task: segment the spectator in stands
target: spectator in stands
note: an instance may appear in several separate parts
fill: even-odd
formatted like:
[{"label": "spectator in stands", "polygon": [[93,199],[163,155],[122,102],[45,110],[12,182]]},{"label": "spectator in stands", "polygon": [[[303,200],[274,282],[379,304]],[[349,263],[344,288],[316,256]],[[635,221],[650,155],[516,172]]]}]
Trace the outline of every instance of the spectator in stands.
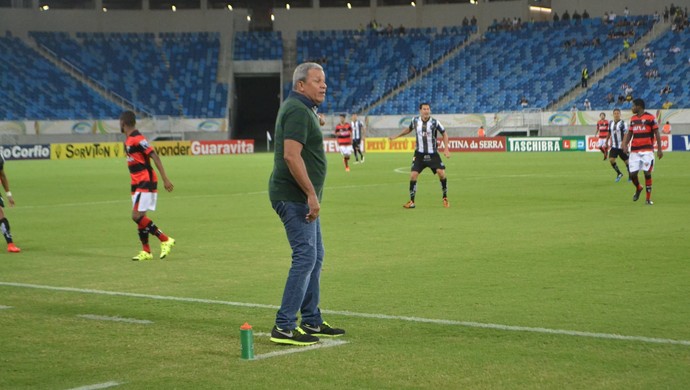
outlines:
[{"label": "spectator in stands", "polygon": [[660,96],[662,96],[666,94],[668,94],[672,92],[672,90],[669,84],[666,84],[666,86],[662,88],[660,92]]},{"label": "spectator in stands", "polygon": [[609,21],[609,17],[608,12],[605,12],[602,18],[602,22],[605,24],[607,24]]},{"label": "spectator in stands", "polygon": [[570,21],[570,15],[567,10],[563,13],[561,20],[562,18],[562,21],[567,22],[565,21]]},{"label": "spectator in stands", "polygon": [[619,104],[621,104],[625,102],[625,96],[621,94],[619,94],[617,98],[618,105]]},{"label": "spectator in stands", "polygon": [[615,23],[615,22],[617,15],[612,11],[610,12],[609,13],[609,22],[614,23]]},{"label": "spectator in stands", "polygon": [[669,49],[669,52],[673,54],[676,54],[680,52],[682,50],[679,47],[674,45],[674,46]]},{"label": "spectator in stands", "polygon": [[482,126],[480,126],[477,133],[478,137],[486,137],[486,133],[484,127]]},{"label": "spectator in stands", "polygon": [[553,19],[553,21],[554,23],[558,23],[560,20],[559,16],[557,12],[554,12]]},{"label": "spectator in stands", "polygon": [[473,15],[470,22],[471,26],[476,26],[477,24],[477,20],[475,16]]},{"label": "spectator in stands", "polygon": [[587,66],[585,65],[582,70],[581,75],[581,86],[582,88],[586,88],[588,87],[588,83],[589,73]]},{"label": "spectator in stands", "polygon": [[583,106],[585,111],[590,111],[592,109],[590,101],[586,98],[584,101]]},{"label": "spectator in stands", "polygon": [[652,57],[650,56],[649,56],[645,58],[644,62],[647,67],[651,66],[652,65],[654,61]]},{"label": "spectator in stands", "polygon": [[666,121],[666,122],[662,129],[662,133],[665,134],[671,134],[671,131],[672,129],[669,121]]},{"label": "spectator in stands", "polygon": [[575,23],[576,23],[580,22],[581,18],[581,15],[575,10],[573,13],[572,18]]},{"label": "spectator in stands", "polygon": [[523,108],[527,108],[529,104],[529,103],[526,97],[524,96],[523,95],[520,101],[520,106]]},{"label": "spectator in stands", "polygon": [[638,57],[636,52],[635,50],[631,50],[629,58],[630,58],[630,61],[634,61],[637,60]]},{"label": "spectator in stands", "polygon": [[573,105],[571,108],[571,112],[577,112],[578,110],[576,106],[577,105]]},{"label": "spectator in stands", "polygon": [[462,21],[462,26],[465,27],[469,26],[469,19],[465,16]]},{"label": "spectator in stands", "polygon": [[586,9],[583,11],[582,18],[583,19],[589,19],[590,17],[590,16]]},{"label": "spectator in stands", "polygon": [[630,12],[627,6],[624,8],[623,15],[625,20],[629,20],[628,19]]},{"label": "spectator in stands", "polygon": [[607,103],[610,104],[614,103],[615,101],[614,97],[612,93],[609,93],[606,98]]},{"label": "spectator in stands", "polygon": [[406,35],[405,34],[406,31],[405,28],[402,23],[398,28],[398,32],[400,36]]},{"label": "spectator in stands", "polygon": [[628,84],[624,84],[625,86],[624,91],[626,96],[629,95],[631,95],[634,90],[633,87]]},{"label": "spectator in stands", "polygon": [[663,15],[664,23],[667,23],[669,20],[669,11],[668,7],[665,7]]},{"label": "spectator in stands", "polygon": [[667,101],[662,105],[662,109],[669,109],[673,106],[673,102],[669,101]]},{"label": "spectator in stands", "polygon": [[661,19],[661,17],[658,11],[655,11],[653,18],[654,18],[654,23],[659,23]]}]

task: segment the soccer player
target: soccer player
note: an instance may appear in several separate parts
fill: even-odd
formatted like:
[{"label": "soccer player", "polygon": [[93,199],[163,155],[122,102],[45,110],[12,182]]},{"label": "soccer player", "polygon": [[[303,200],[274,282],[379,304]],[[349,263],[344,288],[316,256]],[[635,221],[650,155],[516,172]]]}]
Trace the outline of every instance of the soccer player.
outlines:
[{"label": "soccer player", "polygon": [[[625,150],[622,147],[623,138],[628,131],[627,123],[621,119],[621,110],[617,108],[613,110],[613,119],[610,123],[610,130],[606,139],[606,145],[610,146],[609,155],[609,160],[612,167],[617,172],[616,182],[619,182],[623,176],[616,162],[617,157],[620,157],[624,162],[627,170],[629,157]],[[631,179],[630,174],[628,170],[629,182]]]},{"label": "soccer player", "polygon": [[608,154],[606,141],[608,136],[609,130],[609,123],[606,119],[606,114],[602,112],[600,115],[600,119],[597,123],[595,137],[598,136],[598,142],[597,146],[604,155],[603,161],[607,159],[607,154]]},{"label": "soccer player", "polygon": [[353,150],[352,141],[352,129],[351,124],[345,121],[346,115],[344,114],[339,114],[340,119],[339,123],[335,126],[335,134],[344,163],[346,172],[350,172],[349,160]]},{"label": "soccer player", "polygon": [[444,156],[450,159],[448,136],[442,124],[437,120],[431,117],[431,108],[429,103],[421,103],[419,106],[419,115],[413,118],[408,128],[404,129],[398,135],[388,138],[391,140],[415,131],[416,135],[416,146],[411,171],[409,187],[410,199],[403,207],[409,209],[415,208],[415,202],[416,188],[418,176],[425,168],[429,167],[434,174],[438,174],[442,189],[443,203],[445,208],[451,207],[447,198],[447,181],[445,173],[445,167],[438,153],[437,137],[437,133],[441,133],[443,138],[444,148]]},{"label": "soccer player", "polygon": [[[13,239],[10,230],[10,225],[5,215],[4,210],[5,205],[4,200],[0,196],[0,229],[7,243],[7,251],[11,253],[18,253],[22,250],[13,243]],[[0,181],[5,191],[5,194],[8,200],[10,207],[14,207],[15,203],[13,196],[10,190],[9,183],[4,168],[5,161],[4,157],[0,154]]]},{"label": "soccer player", "polygon": [[358,154],[361,156],[361,163],[364,163],[364,156],[362,152],[361,146],[363,141],[365,137],[365,127],[363,123],[358,119],[358,115],[354,112],[351,117],[351,125],[353,133],[352,145],[356,161],[359,161]]},{"label": "soccer player", "polygon": [[126,111],[121,114],[120,119],[121,132],[126,133],[125,148],[127,156],[127,162],[131,177],[132,211],[132,218],[137,225],[140,240],[142,244],[142,251],[131,259],[135,261],[153,260],[149,243],[149,234],[156,236],[161,242],[160,258],[163,259],[169,255],[172,248],[175,244],[175,240],[162,232],[146,214],[148,210],[155,211],[157,199],[157,176],[151,164],[152,159],[163,179],[164,187],[169,193],[174,187],[168,178],[161,160],[144,136],[136,128],[136,118],[134,112]]},{"label": "soccer player", "polygon": [[637,201],[643,188],[639,183],[638,172],[641,168],[644,172],[646,191],[646,205],[654,205],[651,200],[652,184],[652,173],[654,166],[654,142],[653,138],[656,138],[657,146],[657,155],[660,160],[663,156],[661,138],[659,132],[658,126],[653,115],[645,111],[645,103],[643,99],[638,98],[633,100],[633,105],[632,109],[633,115],[630,121],[630,130],[626,134],[623,141],[622,149],[627,151],[628,145],[632,146],[629,161],[629,168],[633,184],[635,185],[636,191],[633,197],[633,201]]}]

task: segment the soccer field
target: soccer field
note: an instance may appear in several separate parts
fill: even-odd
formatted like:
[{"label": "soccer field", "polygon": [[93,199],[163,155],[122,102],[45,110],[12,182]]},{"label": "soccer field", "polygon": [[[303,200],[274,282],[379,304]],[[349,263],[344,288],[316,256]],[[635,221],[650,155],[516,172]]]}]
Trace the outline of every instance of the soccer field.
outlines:
[{"label": "soccer field", "polygon": [[[652,207],[631,200],[635,188],[628,182],[614,183],[615,173],[599,153],[456,153],[446,160],[451,208],[442,207],[440,185],[427,169],[420,177],[415,210],[405,210],[411,154],[368,154],[366,162],[345,173],[338,155],[329,155],[329,170],[321,212],[326,254],[322,276],[322,307],[326,321],[348,331],[341,344],[323,344],[317,350],[275,346],[268,339],[290,263],[290,251],[281,222],[270,207],[266,192],[272,154],[162,158],[176,191],[161,193],[152,220],[178,242],[168,259],[139,263],[128,260],[140,250],[135,224],[130,220],[129,177],[124,160],[40,161],[8,162],[5,167],[18,206],[6,210],[20,254],[0,253],[0,389],[65,389],[108,384],[118,389],[328,389],[491,389],[495,388],[680,389],[690,387],[690,277],[688,217],[690,213],[690,154],[668,153],[655,165]],[[256,361],[241,361],[239,327],[246,321],[254,326]],[[151,238],[156,259],[159,241]]]}]

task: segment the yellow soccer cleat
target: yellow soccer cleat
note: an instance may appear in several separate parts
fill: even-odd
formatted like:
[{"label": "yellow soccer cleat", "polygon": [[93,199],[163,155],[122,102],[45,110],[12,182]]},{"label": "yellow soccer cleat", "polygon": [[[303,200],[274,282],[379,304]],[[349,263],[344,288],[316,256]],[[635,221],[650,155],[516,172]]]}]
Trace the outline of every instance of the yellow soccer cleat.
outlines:
[{"label": "yellow soccer cleat", "polygon": [[171,251],[175,244],[175,240],[171,237],[169,237],[167,241],[161,242],[161,248],[160,259],[163,259],[169,255]]},{"label": "yellow soccer cleat", "polygon": [[148,252],[142,250],[140,253],[132,258],[133,261],[145,261],[152,260],[153,258],[152,254]]}]

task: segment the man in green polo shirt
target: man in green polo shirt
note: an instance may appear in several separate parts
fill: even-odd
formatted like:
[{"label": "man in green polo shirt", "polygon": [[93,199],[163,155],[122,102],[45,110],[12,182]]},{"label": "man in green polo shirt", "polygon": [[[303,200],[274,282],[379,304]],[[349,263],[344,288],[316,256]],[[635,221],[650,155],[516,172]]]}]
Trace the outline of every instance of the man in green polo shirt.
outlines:
[{"label": "man in green polo shirt", "polygon": [[[293,89],[281,106],[276,120],[274,168],[269,181],[269,197],[273,207],[283,223],[292,252],[292,260],[280,308],[276,316],[276,323],[271,333],[271,341],[279,344],[310,345],[318,342],[319,337],[335,337],[343,335],[346,331],[332,327],[322,319],[319,307],[320,277],[324,254],[319,215],[320,204],[327,166],[317,108],[324,101],[327,88],[323,68],[315,63],[304,63],[297,66],[293,75]],[[301,311],[301,325],[297,324],[297,313]]]}]

